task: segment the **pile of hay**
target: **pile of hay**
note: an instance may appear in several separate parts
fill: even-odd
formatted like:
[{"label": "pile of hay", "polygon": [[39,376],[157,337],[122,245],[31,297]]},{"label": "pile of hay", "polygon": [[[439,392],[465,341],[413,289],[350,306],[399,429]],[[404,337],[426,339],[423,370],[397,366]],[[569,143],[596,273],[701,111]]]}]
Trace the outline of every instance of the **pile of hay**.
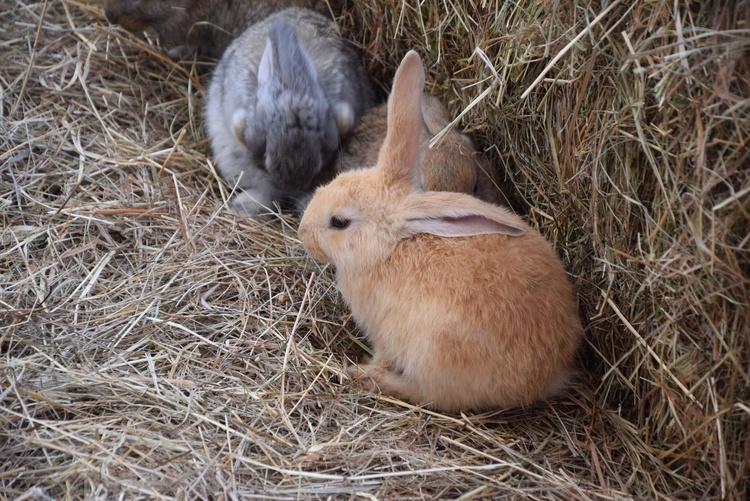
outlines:
[{"label": "pile of hay", "polygon": [[98,2],[79,0],[0,1],[0,383],[0,496],[9,499],[124,498],[234,499],[244,497],[486,498],[503,496],[541,498],[745,498],[750,474],[750,131],[750,1],[715,2],[521,0],[517,2],[351,2],[340,22],[344,34],[362,44],[369,72],[386,88],[403,53],[414,47],[424,58],[430,87],[471,132],[518,194],[516,205],[558,248],[578,292],[587,333],[580,385],[557,398],[525,409],[448,416],[356,390],[342,370],[368,351],[332,283],[332,272],[308,260],[297,238],[294,215],[257,225],[233,214],[223,206],[230,194],[213,169],[200,115],[206,76],[168,60],[158,48],[105,22]]}]

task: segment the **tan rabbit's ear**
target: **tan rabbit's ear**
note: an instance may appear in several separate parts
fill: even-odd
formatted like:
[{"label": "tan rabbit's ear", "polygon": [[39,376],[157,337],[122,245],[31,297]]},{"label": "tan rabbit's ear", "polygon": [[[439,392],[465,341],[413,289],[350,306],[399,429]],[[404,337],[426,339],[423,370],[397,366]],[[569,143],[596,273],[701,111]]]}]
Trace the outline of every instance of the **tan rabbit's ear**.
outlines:
[{"label": "tan rabbit's ear", "polygon": [[394,216],[402,226],[402,236],[406,237],[421,233],[427,233],[445,237],[458,237],[494,233],[519,236],[525,233],[526,227],[517,217],[498,207],[483,202],[469,195],[449,192],[415,192],[404,198]]},{"label": "tan rabbit's ear", "polygon": [[425,79],[425,75],[420,56],[414,51],[409,51],[405,56],[395,74],[392,91],[388,100],[387,123],[387,134],[378,158],[378,166],[387,185],[399,184],[405,181],[414,186],[419,186],[419,170],[417,165],[422,118],[421,111],[421,100]]},{"label": "tan rabbit's ear", "polygon": [[452,120],[447,109],[438,98],[427,93],[422,96],[422,114],[425,125],[432,136],[436,135],[449,125]]}]

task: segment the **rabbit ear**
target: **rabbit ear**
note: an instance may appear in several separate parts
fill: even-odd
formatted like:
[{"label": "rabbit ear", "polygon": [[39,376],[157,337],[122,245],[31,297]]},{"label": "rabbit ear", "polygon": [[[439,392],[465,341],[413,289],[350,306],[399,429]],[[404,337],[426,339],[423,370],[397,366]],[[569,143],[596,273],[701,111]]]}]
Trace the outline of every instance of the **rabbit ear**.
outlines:
[{"label": "rabbit ear", "polygon": [[525,225],[514,216],[501,208],[485,203],[469,195],[459,193],[441,192],[415,192],[404,198],[394,217],[402,224],[402,237],[408,237],[422,232],[445,237],[457,237],[495,233],[518,237],[526,232]]},{"label": "rabbit ear", "polygon": [[258,86],[263,86],[275,81],[282,87],[301,93],[309,91],[317,87],[318,83],[317,71],[310,56],[298,38],[294,28],[282,20],[277,20],[272,25],[269,31],[267,43],[259,65],[258,74]]},{"label": "rabbit ear", "polygon": [[273,47],[270,40],[268,40],[261,58],[259,65],[257,78],[259,87],[267,85],[270,81],[273,75],[276,64],[274,60]]},{"label": "rabbit ear", "polygon": [[424,122],[431,135],[435,136],[451,123],[451,118],[447,109],[438,98],[425,92],[422,97],[422,114]]},{"label": "rabbit ear", "polygon": [[421,112],[422,91],[425,83],[425,75],[420,56],[414,51],[409,51],[405,56],[395,74],[392,91],[388,100],[387,123],[387,134],[378,158],[379,168],[387,185],[393,185],[406,182],[414,186],[419,186],[418,154],[422,119]]}]

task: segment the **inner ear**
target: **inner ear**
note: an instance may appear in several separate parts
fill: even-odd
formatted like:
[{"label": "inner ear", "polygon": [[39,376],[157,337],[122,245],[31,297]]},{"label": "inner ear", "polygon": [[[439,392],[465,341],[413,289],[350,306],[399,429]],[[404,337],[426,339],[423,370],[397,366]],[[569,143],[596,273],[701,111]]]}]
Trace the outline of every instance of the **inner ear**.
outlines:
[{"label": "inner ear", "polygon": [[520,236],[526,232],[527,226],[518,217],[499,207],[481,201],[467,194],[446,192],[414,192],[402,200],[399,208],[394,215],[395,219],[403,221],[402,229],[404,237],[419,233],[426,233],[448,237],[455,237],[494,233],[512,236]]},{"label": "inner ear", "polygon": [[268,83],[271,79],[274,73],[274,65],[275,67],[272,41],[268,39],[259,64],[257,77],[258,85],[262,86]]},{"label": "inner ear", "polygon": [[426,233],[446,237],[459,237],[483,234],[503,234],[511,236],[521,236],[525,231],[520,227],[511,225],[477,214],[468,214],[464,215],[445,215],[433,217],[414,218],[407,220],[406,225],[410,233]]},{"label": "inner ear", "polygon": [[523,230],[520,228],[508,225],[480,215],[473,214],[471,215],[452,217],[450,216],[443,218],[448,225],[459,225],[476,229],[477,231],[486,230],[493,232],[503,233],[513,236],[518,236],[523,234]]}]

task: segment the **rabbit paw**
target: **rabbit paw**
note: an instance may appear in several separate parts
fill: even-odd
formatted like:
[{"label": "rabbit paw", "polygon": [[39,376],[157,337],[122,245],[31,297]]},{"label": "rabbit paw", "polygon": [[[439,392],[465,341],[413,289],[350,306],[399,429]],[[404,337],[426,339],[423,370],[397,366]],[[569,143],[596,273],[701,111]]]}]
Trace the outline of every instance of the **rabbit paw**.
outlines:
[{"label": "rabbit paw", "polygon": [[372,365],[367,361],[360,365],[352,365],[346,368],[346,373],[356,384],[364,389],[371,390],[375,390],[376,386],[373,380],[373,375],[366,369]]},{"label": "rabbit paw", "polygon": [[233,210],[240,214],[255,219],[259,219],[260,214],[266,214],[273,211],[273,200],[260,190],[248,190],[237,193],[231,202],[231,206]]},{"label": "rabbit paw", "polygon": [[171,49],[167,52],[168,56],[174,61],[181,61],[190,60],[190,48],[186,45],[180,45]]},{"label": "rabbit paw", "polygon": [[347,374],[361,387],[367,390],[373,391],[378,390],[383,394],[413,403],[418,403],[423,401],[422,393],[418,385],[412,380],[405,376],[374,362],[367,362],[356,366],[351,366],[347,368]]}]

